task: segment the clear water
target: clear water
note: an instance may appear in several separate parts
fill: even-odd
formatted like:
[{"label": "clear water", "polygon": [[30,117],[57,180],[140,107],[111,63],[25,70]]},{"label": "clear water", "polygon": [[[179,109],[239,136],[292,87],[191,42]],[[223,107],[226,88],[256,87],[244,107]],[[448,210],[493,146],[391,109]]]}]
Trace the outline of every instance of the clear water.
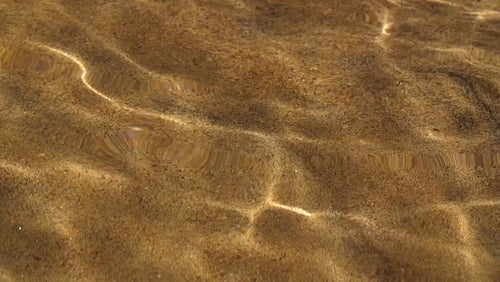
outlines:
[{"label": "clear water", "polygon": [[238,0],[196,1],[0,1],[0,241],[0,280],[140,280],[340,280],[459,280],[494,281],[500,277],[500,174],[500,2],[494,0],[470,1],[419,0],[319,1]]}]

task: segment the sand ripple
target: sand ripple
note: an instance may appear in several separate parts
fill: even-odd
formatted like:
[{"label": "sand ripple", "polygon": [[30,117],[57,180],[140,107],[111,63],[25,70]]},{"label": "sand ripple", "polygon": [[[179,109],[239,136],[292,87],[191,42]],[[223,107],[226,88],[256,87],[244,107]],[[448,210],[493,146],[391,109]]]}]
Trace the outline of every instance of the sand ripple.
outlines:
[{"label": "sand ripple", "polygon": [[0,280],[317,280],[321,281],[410,280],[498,281],[500,218],[500,60],[499,5],[493,1],[396,0],[338,1],[190,1],[154,1],[58,2],[48,1],[0,3],[0,32],[6,35],[0,42],[0,242]]}]

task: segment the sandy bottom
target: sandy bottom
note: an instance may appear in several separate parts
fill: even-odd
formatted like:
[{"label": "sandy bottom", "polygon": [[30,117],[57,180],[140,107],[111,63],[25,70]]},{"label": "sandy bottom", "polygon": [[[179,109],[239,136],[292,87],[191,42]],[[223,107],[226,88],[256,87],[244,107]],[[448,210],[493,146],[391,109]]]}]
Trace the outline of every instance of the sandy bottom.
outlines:
[{"label": "sandy bottom", "polygon": [[291,0],[44,1],[4,0],[0,2],[0,244],[0,281],[86,280],[139,281],[164,280],[264,280],[330,281],[399,280],[499,281],[500,272],[500,1],[430,0],[307,1]]}]

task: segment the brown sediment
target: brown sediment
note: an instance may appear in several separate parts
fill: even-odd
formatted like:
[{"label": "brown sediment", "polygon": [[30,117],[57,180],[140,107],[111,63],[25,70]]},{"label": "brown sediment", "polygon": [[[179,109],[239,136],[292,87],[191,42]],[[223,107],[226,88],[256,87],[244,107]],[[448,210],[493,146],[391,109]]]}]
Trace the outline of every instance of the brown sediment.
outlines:
[{"label": "brown sediment", "polygon": [[500,173],[500,5],[494,1],[397,0],[341,1],[143,1],[0,1],[0,117],[0,280],[339,280],[453,280],[496,281],[500,275]]}]

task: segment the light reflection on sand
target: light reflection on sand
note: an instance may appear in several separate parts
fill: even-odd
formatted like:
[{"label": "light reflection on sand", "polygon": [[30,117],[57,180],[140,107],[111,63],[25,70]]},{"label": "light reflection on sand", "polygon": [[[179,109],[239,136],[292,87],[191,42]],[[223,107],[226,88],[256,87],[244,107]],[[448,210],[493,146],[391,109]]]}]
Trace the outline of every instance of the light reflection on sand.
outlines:
[{"label": "light reflection on sand", "polygon": [[7,36],[0,40],[0,241],[0,280],[19,280],[298,280],[339,281],[360,280],[470,280],[493,281],[498,275],[498,185],[500,166],[498,106],[500,69],[498,20],[500,6],[490,1],[399,0],[333,1],[156,1],[108,1],[97,4],[47,1],[0,3],[0,31]]}]

